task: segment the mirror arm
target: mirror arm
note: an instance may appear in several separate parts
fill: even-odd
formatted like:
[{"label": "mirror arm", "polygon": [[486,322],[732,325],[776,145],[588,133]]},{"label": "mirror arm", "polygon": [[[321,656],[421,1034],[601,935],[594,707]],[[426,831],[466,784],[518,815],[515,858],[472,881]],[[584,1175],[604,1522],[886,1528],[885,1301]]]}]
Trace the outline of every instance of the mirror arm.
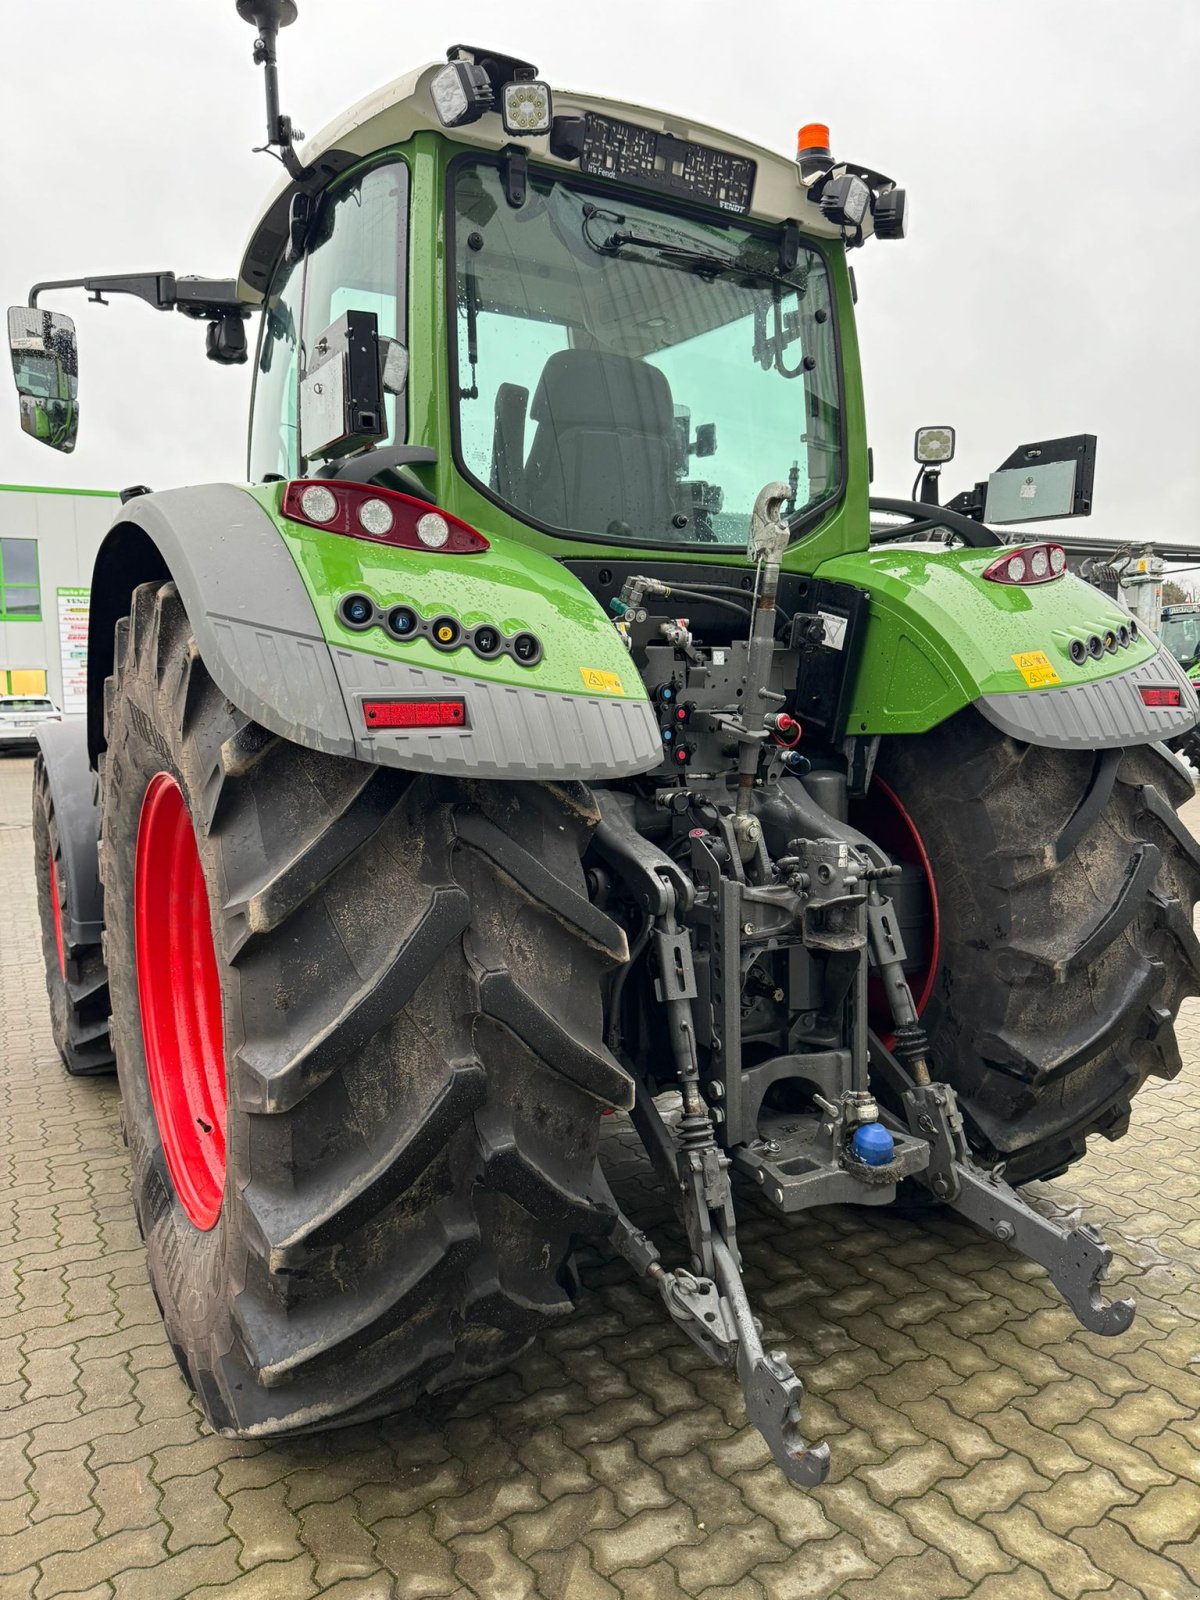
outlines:
[{"label": "mirror arm", "polygon": [[171,309],[175,304],[175,275],[169,272],[115,275],[111,277],[91,277],[74,280],[57,280],[38,283],[30,290],[29,307],[37,309],[39,295],[45,291],[72,288],[84,288],[97,303],[104,304],[103,295],[121,293],[135,295],[158,309]]},{"label": "mirror arm", "polygon": [[252,308],[238,298],[236,279],[209,279],[192,276],[177,277],[171,272],[94,276],[71,280],[57,280],[36,283],[30,291],[29,306],[36,310],[39,295],[50,290],[82,288],[91,296],[94,303],[107,304],[104,294],[125,294],[137,297],[159,310],[175,309],[193,318],[218,318],[232,315],[247,316]]}]

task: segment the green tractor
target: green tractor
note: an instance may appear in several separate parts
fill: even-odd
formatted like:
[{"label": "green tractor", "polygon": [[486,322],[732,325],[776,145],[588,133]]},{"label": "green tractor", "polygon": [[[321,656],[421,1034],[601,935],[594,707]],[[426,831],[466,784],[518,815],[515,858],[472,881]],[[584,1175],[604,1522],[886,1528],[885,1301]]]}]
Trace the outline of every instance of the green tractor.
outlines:
[{"label": "green tractor", "polygon": [[[1070,574],[1055,542],[1007,543],[976,515],[871,496],[850,251],[904,233],[904,192],[877,171],[834,157],[824,128],[805,129],[795,161],[676,115],[553,89],[516,58],[464,46],[369,97],[297,152],[277,95],[276,42],[292,0],[237,0],[267,74],[269,140],[287,168],[228,281],[153,274],[78,280],[94,296],[124,291],[203,320],[214,360],[247,360],[247,320],[259,315],[247,482],[125,493],[92,577],[87,726],[46,731],[35,786],[36,867],[55,1035],[69,1071],[116,1067],[149,1272],[178,1361],[216,1430],[274,1437],[364,1420],[504,1368],[537,1332],[570,1313],[578,1239],[624,1256],[707,1356],[736,1370],[750,1415],[793,1482],[820,1482],[829,1450],[804,1436],[800,1383],[783,1352],[766,1352],[741,1279],[736,1218],[749,1199],[788,1228],[812,1205],[886,1206],[903,1191],[956,1211],[1042,1265],[1087,1329],[1119,1334],[1134,1311],[1099,1288],[1112,1254],[1092,1228],[1048,1220],[1018,1186],[1065,1172],[1093,1135],[1120,1136],[1139,1088],[1180,1068],[1173,1018],[1200,975],[1193,921],[1200,853],[1175,813],[1193,786],[1164,745],[1199,715],[1189,678],[1122,609]],[[686,1252],[665,1253],[616,1203],[597,1158],[603,1115],[627,1112],[686,1231]]]}]

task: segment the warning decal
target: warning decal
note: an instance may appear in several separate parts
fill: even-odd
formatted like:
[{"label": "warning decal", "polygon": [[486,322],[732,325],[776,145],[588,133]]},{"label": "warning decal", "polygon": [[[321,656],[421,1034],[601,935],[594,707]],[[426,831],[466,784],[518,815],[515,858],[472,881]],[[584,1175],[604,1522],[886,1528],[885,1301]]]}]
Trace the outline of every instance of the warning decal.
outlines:
[{"label": "warning decal", "polygon": [[1029,687],[1038,688],[1058,684],[1061,680],[1044,651],[1029,651],[1013,654],[1012,659]]},{"label": "warning decal", "polygon": [[620,677],[614,673],[586,667],[580,667],[581,676],[586,687],[590,690],[622,695],[625,693]]}]

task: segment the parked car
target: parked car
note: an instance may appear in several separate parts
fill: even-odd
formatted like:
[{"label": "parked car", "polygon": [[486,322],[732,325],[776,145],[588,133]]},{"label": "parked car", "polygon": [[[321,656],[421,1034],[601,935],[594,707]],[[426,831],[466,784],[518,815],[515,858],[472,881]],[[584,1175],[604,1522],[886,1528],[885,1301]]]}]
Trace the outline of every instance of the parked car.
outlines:
[{"label": "parked car", "polygon": [[0,750],[35,747],[35,728],[45,721],[62,721],[62,713],[49,697],[29,695],[0,696]]}]

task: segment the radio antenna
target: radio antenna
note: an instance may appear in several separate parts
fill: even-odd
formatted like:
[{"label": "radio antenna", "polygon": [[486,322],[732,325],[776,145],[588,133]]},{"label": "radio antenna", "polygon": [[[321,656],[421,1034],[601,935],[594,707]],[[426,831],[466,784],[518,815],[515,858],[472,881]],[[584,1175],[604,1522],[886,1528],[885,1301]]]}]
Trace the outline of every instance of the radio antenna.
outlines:
[{"label": "radio antenna", "polygon": [[267,140],[265,146],[256,149],[276,153],[292,178],[300,178],[306,172],[294,149],[294,141],[305,136],[280,109],[276,46],[279,29],[293,24],[297,16],[296,0],[236,0],[238,15],[258,30],[253,53],[254,63],[264,66],[267,109]]}]

